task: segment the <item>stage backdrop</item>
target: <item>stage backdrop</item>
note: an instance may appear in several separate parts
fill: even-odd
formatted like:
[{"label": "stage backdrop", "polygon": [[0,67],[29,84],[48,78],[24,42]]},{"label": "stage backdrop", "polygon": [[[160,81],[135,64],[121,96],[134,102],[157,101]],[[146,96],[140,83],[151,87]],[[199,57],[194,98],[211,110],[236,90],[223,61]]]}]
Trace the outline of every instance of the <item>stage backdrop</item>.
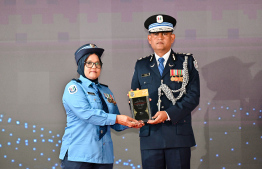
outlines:
[{"label": "stage backdrop", "polygon": [[[65,85],[73,78],[78,78],[77,67],[74,58],[74,53],[77,48],[86,43],[93,43],[105,49],[102,59],[104,64],[99,82],[109,85],[114,94],[120,110],[122,114],[131,115],[127,97],[136,60],[153,53],[147,41],[147,32],[143,25],[145,19],[154,14],[160,13],[174,16],[177,20],[177,25],[175,29],[176,39],[172,47],[175,52],[193,53],[198,62],[201,82],[201,101],[199,106],[192,112],[194,129],[197,145],[191,149],[192,153],[191,163],[192,169],[257,169],[262,168],[262,125],[261,121],[262,109],[262,55],[262,0],[142,0],[138,1],[134,0],[0,0],[0,169],[38,169],[49,168],[56,169],[60,168],[59,153],[66,120],[66,116],[61,100]],[[140,156],[138,130],[133,128],[120,133],[112,132],[112,136],[114,143],[115,160],[114,169],[142,169]]]}]

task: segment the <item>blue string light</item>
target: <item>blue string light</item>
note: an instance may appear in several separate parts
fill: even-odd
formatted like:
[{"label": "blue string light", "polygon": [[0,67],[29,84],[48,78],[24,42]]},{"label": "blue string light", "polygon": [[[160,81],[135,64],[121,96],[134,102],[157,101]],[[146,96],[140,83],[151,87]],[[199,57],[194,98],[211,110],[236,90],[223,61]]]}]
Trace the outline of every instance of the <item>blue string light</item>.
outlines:
[{"label": "blue string light", "polygon": [[[25,146],[28,146],[30,142],[30,140],[29,139],[21,140],[21,138],[17,138],[17,140],[15,142],[18,146],[22,140],[23,142],[24,140]],[[12,125],[12,118],[8,118],[6,122]],[[28,123],[24,123],[23,125],[25,129],[29,128],[29,127]],[[56,143],[56,147],[59,147],[61,143],[61,140],[58,140],[58,143]],[[9,140],[6,144],[11,147],[12,146],[12,142],[10,141]],[[21,122],[17,120],[17,121],[13,122],[17,125],[21,125]],[[10,138],[11,137],[15,137],[15,134],[13,133],[9,133]],[[0,122],[3,122],[3,120],[2,118],[4,117],[1,113],[0,118]],[[37,141],[37,139],[35,137],[33,140],[32,138],[32,142],[36,143]],[[48,139],[48,140],[50,143],[54,143],[54,140],[52,139]],[[11,163],[16,163],[16,161],[15,159],[11,159]],[[23,165],[22,163],[18,163],[17,166],[22,167],[23,167]],[[14,150],[19,151],[19,147],[14,147]],[[46,161],[51,161],[51,158],[49,157],[47,157]],[[2,158],[7,159],[7,155],[3,155]],[[2,127],[1,131],[4,132],[7,130],[3,128]],[[60,138],[60,134],[56,134],[56,137],[59,138]],[[53,167],[55,169],[58,164],[57,162]],[[32,125],[32,128],[36,129],[36,125]],[[34,147],[31,149],[34,151],[36,151],[36,148]],[[44,156],[44,153],[40,153],[40,156]],[[41,133],[40,137],[43,137],[45,136],[42,134]],[[37,158],[33,158],[34,161],[37,161]],[[4,147],[2,146],[4,145],[0,144],[0,148]],[[54,150],[53,148],[52,152],[56,152],[55,148]],[[32,130],[33,133],[37,132],[35,131],[37,130]],[[44,128],[41,128],[41,131],[44,131]],[[53,133],[52,132],[50,129],[49,134]],[[44,137],[41,141],[45,141]],[[52,136],[52,138],[55,138],[55,136]],[[25,169],[29,169],[28,167]],[[0,158],[1,160],[1,156]]]},{"label": "blue string light", "polygon": [[[54,140],[57,136],[57,138],[61,138],[60,134],[55,134],[51,136],[50,135],[48,139],[43,137],[47,135],[41,134],[39,135],[41,136],[37,135],[42,138],[40,142],[47,144],[44,142],[54,143],[55,147],[60,147],[62,141],[59,139],[56,143]],[[131,166],[133,169],[137,168],[141,168],[141,165],[136,165],[130,162],[133,161],[130,159],[122,163],[121,159],[115,161],[116,166],[117,165]],[[247,111],[240,107],[239,110],[244,112],[239,112],[239,114],[233,114],[232,113],[231,118],[240,117],[238,116],[243,117],[243,115],[249,116],[249,118],[254,116],[254,112],[250,113],[252,111]],[[37,138],[35,138],[31,140],[25,139],[27,140],[22,140],[22,142],[25,141],[25,145],[28,146],[30,142],[37,143]],[[45,131],[45,128],[36,126],[37,125],[32,125],[31,127],[33,128],[32,132],[35,133],[37,132],[36,128],[39,128],[41,131]],[[228,107],[221,106],[221,110],[222,109],[226,108],[227,110],[231,110],[232,112],[237,113],[236,109],[233,110]],[[220,114],[219,118],[218,116],[217,118],[222,121],[222,118],[227,120],[228,117]],[[13,119],[11,118],[6,118],[9,120],[5,121],[8,123],[12,123]],[[12,124],[21,125],[21,121],[14,121],[14,123]],[[209,141],[215,141],[216,139],[215,137],[211,137],[210,136]],[[250,121],[247,121],[249,125],[254,124],[252,125],[257,125],[257,123],[255,122],[250,123]],[[17,138],[16,144],[20,144],[21,138]],[[15,137],[15,133],[9,133],[10,138],[11,137]],[[0,118],[0,122],[3,122],[3,117],[4,117],[1,113]],[[49,157],[45,157],[45,160],[49,161],[53,160]],[[12,147],[12,142],[9,141],[8,143],[7,141],[7,145]],[[24,123],[24,127],[27,128],[29,127],[28,123]],[[230,133],[226,132],[223,133],[226,135],[231,135],[231,131],[230,129]],[[242,163],[240,161],[239,163],[234,163],[241,167]],[[60,165],[56,163],[52,168],[55,168]],[[56,149],[51,149],[50,151],[54,153],[55,151],[56,153]],[[235,148],[230,148],[231,152],[235,151]],[[21,163],[17,164],[20,167],[24,166],[22,165],[24,164]],[[215,154],[216,158],[223,155]],[[212,107],[213,110],[218,111],[216,107]],[[2,127],[1,131],[4,132],[7,130],[3,128]],[[51,134],[54,132],[50,130],[49,129],[48,133]],[[246,141],[245,144],[248,145],[252,143]],[[11,162],[14,163],[16,162],[15,159],[12,159]],[[44,156],[44,155],[43,151],[42,153],[41,151],[40,156]],[[253,157],[252,156],[253,160],[257,160],[257,157]],[[251,109],[254,111],[258,111],[256,108]],[[238,128],[240,131],[242,128],[240,125]],[[0,148],[2,148],[4,144],[0,144]],[[15,150],[19,150],[19,147],[15,147]],[[7,155],[5,155],[1,158],[7,158]],[[37,151],[37,150],[34,146],[33,151]],[[203,162],[203,159],[201,157],[200,162]],[[127,137],[123,136],[122,138],[123,140]],[[123,150],[128,151],[128,147]],[[37,161],[37,157],[32,160]],[[261,119],[261,115],[259,115],[258,118]],[[207,121],[204,121],[204,124],[207,124]],[[198,108],[199,112],[202,108]],[[212,121],[208,121],[211,125]],[[222,169],[226,169],[225,165]],[[208,105],[212,104],[209,101]],[[258,136],[261,138],[262,140],[262,136]],[[262,110],[259,110],[260,113]],[[10,156],[8,159],[10,160]],[[5,145],[6,147],[6,142]]]}]

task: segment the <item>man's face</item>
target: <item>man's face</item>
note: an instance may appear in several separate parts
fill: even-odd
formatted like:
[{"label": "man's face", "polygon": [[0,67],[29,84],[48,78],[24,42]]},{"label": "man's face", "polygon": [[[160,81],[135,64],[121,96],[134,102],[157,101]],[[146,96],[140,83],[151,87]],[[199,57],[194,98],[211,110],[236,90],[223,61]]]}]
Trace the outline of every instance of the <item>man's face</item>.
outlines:
[{"label": "man's face", "polygon": [[171,48],[171,46],[175,39],[175,34],[172,34],[172,32],[158,32],[154,33],[150,33],[148,36],[148,41],[151,46],[156,53],[161,52],[161,53],[165,53],[169,51]]}]

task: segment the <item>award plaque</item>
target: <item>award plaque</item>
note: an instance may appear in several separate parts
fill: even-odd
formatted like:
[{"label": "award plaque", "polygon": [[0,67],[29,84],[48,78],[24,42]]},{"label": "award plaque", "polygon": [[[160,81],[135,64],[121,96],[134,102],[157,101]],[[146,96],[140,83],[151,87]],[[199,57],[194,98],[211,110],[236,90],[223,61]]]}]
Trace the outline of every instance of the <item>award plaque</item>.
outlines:
[{"label": "award plaque", "polygon": [[151,120],[151,115],[149,99],[148,89],[141,89],[143,90],[129,91],[129,96],[131,108],[133,118],[139,121],[140,120],[147,122],[150,118]]}]

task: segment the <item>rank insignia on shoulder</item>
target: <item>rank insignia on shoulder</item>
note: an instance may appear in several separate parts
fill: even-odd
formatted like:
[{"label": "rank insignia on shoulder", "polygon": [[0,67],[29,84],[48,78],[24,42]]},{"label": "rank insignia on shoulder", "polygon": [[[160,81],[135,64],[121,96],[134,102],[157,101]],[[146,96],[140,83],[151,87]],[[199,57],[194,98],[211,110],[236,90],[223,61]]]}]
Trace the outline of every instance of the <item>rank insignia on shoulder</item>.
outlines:
[{"label": "rank insignia on shoulder", "polygon": [[100,83],[100,85],[107,87],[108,87],[108,85]]},{"label": "rank insignia on shoulder", "polygon": [[150,57],[148,56],[144,56],[144,57],[137,59],[140,60]]},{"label": "rank insignia on shoulder", "polygon": [[170,69],[170,73],[171,79],[169,80],[173,81],[178,82],[183,82],[183,78],[184,70],[180,69]]},{"label": "rank insignia on shoulder", "polygon": [[77,82],[81,84],[83,82],[79,79],[72,79],[72,80]]},{"label": "rank insignia on shoulder", "polygon": [[104,95],[109,103],[114,103],[112,104],[116,105],[116,102],[111,94],[104,93]]},{"label": "rank insignia on shoulder", "polygon": [[77,88],[76,85],[71,85],[68,89],[69,93],[72,94],[76,93],[77,92]]}]

